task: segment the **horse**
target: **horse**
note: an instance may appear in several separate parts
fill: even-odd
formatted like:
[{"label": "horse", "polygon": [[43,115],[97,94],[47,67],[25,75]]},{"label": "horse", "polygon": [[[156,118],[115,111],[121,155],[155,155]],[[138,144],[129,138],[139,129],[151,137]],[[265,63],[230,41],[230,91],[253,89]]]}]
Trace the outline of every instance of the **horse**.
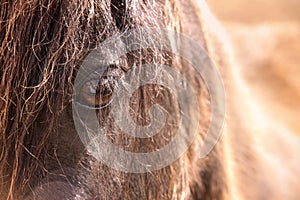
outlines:
[{"label": "horse", "polygon": [[[50,0],[25,0],[15,1],[3,0],[0,4],[1,83],[0,88],[0,147],[1,199],[284,199],[297,199],[299,195],[299,143],[297,138],[258,113],[252,96],[248,93],[244,82],[239,74],[238,63],[234,59],[232,47],[226,33],[203,0],[172,1],[168,0],[102,0],[76,0],[72,1]],[[182,53],[189,58],[203,61],[207,71],[216,66],[216,74],[220,73],[223,81],[211,78],[215,74],[200,74],[188,60],[175,54],[171,36],[176,37],[180,34],[199,45]],[[162,157],[142,160],[150,162],[139,165],[132,156],[121,160],[117,152],[107,152],[107,146],[112,145],[132,153],[127,155],[141,155],[138,160],[158,152],[175,139],[177,132],[181,127],[183,131],[182,140]],[[135,75],[143,74],[147,78],[170,81],[170,85],[148,83],[131,92],[125,108],[121,106],[114,110],[113,106],[122,103],[122,99],[128,92],[124,79],[128,79],[127,83],[136,83]],[[105,60],[114,60],[114,52],[122,49],[118,42],[123,42],[135,34],[140,36],[131,40],[132,44],[140,37],[145,39],[150,44],[144,48],[133,49],[118,57],[118,62],[101,62]],[[218,130],[214,130],[213,147],[201,157],[201,151],[213,122],[211,115],[216,114],[212,104],[220,110],[218,123],[222,123],[223,108],[226,108],[220,136]],[[95,119],[109,142],[105,143],[94,135],[83,134]],[[190,93],[183,97],[174,95],[170,90],[173,84],[179,84],[183,87],[187,81],[191,86]],[[158,117],[157,124],[165,123],[162,129],[158,129],[158,134],[149,136],[146,128],[153,122],[160,112],[164,113],[165,118]],[[81,120],[80,115],[86,110],[92,110],[93,116],[85,115],[85,126],[76,127]],[[136,129],[132,131],[138,135],[128,136],[127,132],[132,130],[132,122],[146,129]],[[153,48],[162,45],[164,37],[168,39],[169,49]],[[124,130],[115,124],[119,120],[128,129]],[[156,104],[165,110],[150,109]],[[211,91],[221,81],[224,86]],[[175,77],[177,72],[181,78],[172,80],[169,75]],[[179,98],[183,98],[183,104],[175,103]],[[122,113],[127,111],[129,123]],[[223,87],[226,93],[222,102]],[[182,145],[188,147],[181,153]],[[172,157],[171,162],[162,163]],[[78,88],[75,84],[79,77],[79,82]],[[186,113],[180,112],[185,107]],[[165,65],[171,67],[163,69]],[[149,33],[150,37],[144,36]]]}]

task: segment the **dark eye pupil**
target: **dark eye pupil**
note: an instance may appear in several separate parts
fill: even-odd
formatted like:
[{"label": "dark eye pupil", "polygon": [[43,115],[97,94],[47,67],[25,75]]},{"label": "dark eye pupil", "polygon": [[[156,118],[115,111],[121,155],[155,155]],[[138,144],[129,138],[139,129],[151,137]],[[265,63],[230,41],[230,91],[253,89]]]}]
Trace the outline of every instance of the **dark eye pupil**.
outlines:
[{"label": "dark eye pupil", "polygon": [[113,91],[112,85],[110,84],[107,84],[103,85],[98,85],[97,89],[96,90],[96,94],[103,95],[103,96],[108,95],[110,95]]},{"label": "dark eye pupil", "polygon": [[80,99],[80,103],[86,106],[93,108],[97,108],[97,109],[105,107],[109,104],[111,103],[112,98],[115,85],[115,79],[112,77],[103,77],[103,78],[99,80],[95,80],[87,81],[87,82],[83,84],[80,94],[79,93]]}]

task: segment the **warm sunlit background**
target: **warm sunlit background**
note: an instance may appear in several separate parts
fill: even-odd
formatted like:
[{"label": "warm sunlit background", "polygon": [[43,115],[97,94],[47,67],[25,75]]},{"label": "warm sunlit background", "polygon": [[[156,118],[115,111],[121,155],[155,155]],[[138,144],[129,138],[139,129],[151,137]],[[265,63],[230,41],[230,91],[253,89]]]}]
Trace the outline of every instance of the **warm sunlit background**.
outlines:
[{"label": "warm sunlit background", "polygon": [[206,0],[215,14],[222,22],[233,42],[236,52],[237,59],[241,64],[243,75],[251,89],[252,97],[258,101],[264,113],[296,134],[300,136],[300,0]]}]

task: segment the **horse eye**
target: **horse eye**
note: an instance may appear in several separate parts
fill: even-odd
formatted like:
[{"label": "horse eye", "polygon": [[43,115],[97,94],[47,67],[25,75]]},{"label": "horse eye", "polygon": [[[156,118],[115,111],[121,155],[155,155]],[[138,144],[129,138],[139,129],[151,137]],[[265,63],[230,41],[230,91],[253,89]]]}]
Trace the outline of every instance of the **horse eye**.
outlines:
[{"label": "horse eye", "polygon": [[105,78],[94,80],[90,80],[84,83],[81,88],[79,96],[79,103],[83,105],[84,106],[94,109],[99,109],[107,107],[112,101],[113,99],[113,94],[114,88],[116,84],[116,80],[114,78],[110,77],[105,77]]}]

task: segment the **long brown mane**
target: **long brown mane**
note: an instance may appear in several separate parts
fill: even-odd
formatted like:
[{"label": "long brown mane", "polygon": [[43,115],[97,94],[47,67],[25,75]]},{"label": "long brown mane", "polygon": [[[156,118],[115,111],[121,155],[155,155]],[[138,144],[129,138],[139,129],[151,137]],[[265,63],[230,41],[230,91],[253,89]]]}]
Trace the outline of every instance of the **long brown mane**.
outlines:
[{"label": "long brown mane", "polygon": [[[1,149],[0,168],[2,187],[1,194],[7,194],[7,198],[14,198],[15,191],[27,191],[29,186],[34,188],[37,177],[44,177],[47,173],[47,159],[53,155],[49,152],[49,138],[58,128],[61,114],[69,104],[71,100],[72,86],[79,64],[89,51],[106,38],[114,34],[130,28],[149,27],[164,27],[176,30],[180,29],[175,3],[171,1],[127,1],[126,10],[123,4],[117,1],[84,1],[80,0],[70,1],[49,0],[41,1],[7,1],[1,1],[0,8],[1,17],[0,22],[1,60],[0,58],[1,82],[0,91],[1,95],[0,106],[0,131],[1,135],[0,142]],[[160,193],[168,198],[174,197],[174,189],[173,182],[178,181],[171,177],[158,177],[161,172],[157,172],[157,177],[153,179],[150,175],[145,174],[145,180],[151,180],[157,183],[161,183],[161,179],[169,179],[168,193]],[[150,190],[148,198],[153,197],[160,198],[159,193],[153,194],[157,186],[149,184]],[[171,176],[172,170],[177,171],[182,163],[166,170],[166,175]],[[208,180],[214,175],[203,168],[203,178]],[[209,182],[202,184],[202,189],[209,193]],[[185,180],[182,184],[196,184],[183,177],[178,178]],[[124,179],[134,180],[140,175],[133,175]],[[186,186],[182,185],[177,187],[177,191]],[[185,171],[181,176],[191,172]],[[189,155],[192,163],[193,156]],[[191,192],[197,194],[197,190]],[[178,198],[183,195],[178,194]],[[221,195],[220,191],[217,195]]]},{"label": "long brown mane", "polygon": [[[251,96],[247,93],[231,55],[232,51],[223,31],[202,0],[180,0],[175,2],[170,0],[108,0],[104,1],[94,0],[76,0],[72,1],[52,0],[21,0],[17,1],[3,0],[0,4],[0,95],[0,199],[48,198],[59,199],[69,198],[84,199],[265,199],[296,198],[299,185],[298,176],[291,176],[298,172],[299,160],[295,158],[289,159],[298,152],[296,146],[291,146],[293,138],[287,138],[277,130],[275,125],[270,123],[271,131],[262,129],[253,120],[254,111]],[[107,38],[130,29],[140,29],[144,27],[157,28],[167,28],[187,35],[204,47],[210,57],[216,64],[223,77],[227,94],[227,122],[224,127],[223,136],[211,152],[203,160],[198,157],[210,121],[209,96],[208,91],[203,82],[193,70],[189,70],[187,63],[166,52],[153,52],[151,48],[138,52],[131,52],[128,56],[123,71],[129,70],[128,65],[155,62],[161,64],[170,64],[179,71],[198,89],[197,96],[201,111],[200,130],[192,145],[177,161],[164,168],[149,173],[126,173],[113,169],[94,159],[81,142],[74,127],[71,109],[74,80],[83,60]],[[122,132],[109,138],[116,144],[121,145],[127,142],[134,145],[127,148],[134,152],[153,150],[167,143],[174,131],[179,110],[177,104],[166,103],[166,108],[175,113],[173,118],[167,119],[166,138],[142,142],[125,137]],[[144,88],[133,95],[133,116],[137,118],[140,111],[143,119],[148,118],[147,111],[149,107],[146,96],[153,100],[156,93],[147,92]],[[103,124],[112,129],[110,118],[104,116]],[[157,99],[170,100],[168,95],[160,93]],[[147,86],[154,92],[156,87]],[[142,124],[147,120],[136,120]],[[282,181],[283,187],[277,186]],[[193,108],[189,107],[193,115]],[[278,146],[280,150],[275,151]]]}]

